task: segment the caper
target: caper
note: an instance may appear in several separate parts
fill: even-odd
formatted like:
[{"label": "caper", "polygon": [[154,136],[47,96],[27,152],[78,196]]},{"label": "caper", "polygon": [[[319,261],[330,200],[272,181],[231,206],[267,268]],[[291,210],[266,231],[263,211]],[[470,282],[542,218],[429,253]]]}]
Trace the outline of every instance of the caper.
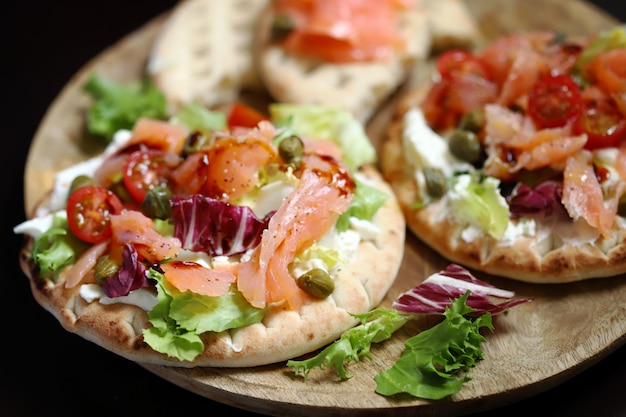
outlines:
[{"label": "caper", "polygon": [[334,281],[332,280],[327,272],[320,268],[314,268],[299,276],[296,281],[298,287],[313,297],[322,299],[328,297],[334,290]]},{"label": "caper", "polygon": [[470,163],[474,163],[479,161],[481,157],[482,148],[477,136],[475,133],[467,130],[457,129],[452,134],[449,139],[449,147],[452,154],[465,161]]},{"label": "caper", "polygon": [[94,179],[86,175],[80,175],[76,177],[75,177],[71,184],[69,192],[69,194],[71,194],[76,190],[81,187],[89,185],[95,185],[96,183]]},{"label": "caper", "polygon": [[160,219],[168,219],[171,215],[171,208],[170,199],[172,195],[171,191],[166,187],[155,187],[149,190],[141,204],[140,208],[142,213],[148,217]]},{"label": "caper", "polygon": [[104,257],[99,258],[94,268],[95,275],[95,279],[100,283],[109,278],[113,276],[119,270],[120,266],[119,264],[111,259],[107,256],[102,256]]},{"label": "caper", "polygon": [[300,166],[304,152],[304,146],[301,138],[295,135],[291,135],[284,138],[280,143],[278,147],[279,154],[285,163],[290,164],[297,168]]},{"label": "caper", "polygon": [[427,192],[431,197],[435,198],[439,198],[445,193],[447,189],[447,185],[445,176],[442,170],[438,168],[432,167],[425,167],[423,171]]},{"label": "caper", "polygon": [[285,14],[278,14],[272,19],[271,30],[271,39],[274,41],[279,41],[283,39],[289,35],[295,28],[295,24],[293,20],[289,15]]},{"label": "caper", "polygon": [[481,108],[477,108],[468,113],[462,117],[459,123],[459,128],[463,130],[467,130],[476,133],[480,131],[484,127],[485,123],[485,116],[483,111]]}]

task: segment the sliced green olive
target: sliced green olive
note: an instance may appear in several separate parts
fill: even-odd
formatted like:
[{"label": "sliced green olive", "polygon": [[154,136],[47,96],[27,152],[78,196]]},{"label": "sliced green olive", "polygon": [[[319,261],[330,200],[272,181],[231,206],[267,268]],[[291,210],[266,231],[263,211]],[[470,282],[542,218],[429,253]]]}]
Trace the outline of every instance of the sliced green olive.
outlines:
[{"label": "sliced green olive", "polygon": [[430,196],[434,198],[438,198],[444,195],[447,189],[447,183],[446,178],[442,170],[438,168],[432,167],[426,167],[423,171],[427,192]]},{"label": "sliced green olive", "polygon": [[334,290],[334,282],[330,277],[328,273],[322,269],[318,268],[314,268],[298,277],[296,281],[298,287],[313,297],[322,299],[328,297]]},{"label": "sliced green olive", "polygon": [[272,19],[271,32],[271,39],[276,42],[281,40],[288,36],[295,28],[295,23],[289,15],[285,14],[278,14]]},{"label": "sliced green olive", "polygon": [[170,199],[172,195],[171,191],[165,187],[153,187],[146,195],[141,205],[141,212],[149,218],[166,219],[171,216],[171,208]]},{"label": "sliced green olive", "polygon": [[69,194],[71,194],[77,189],[84,186],[91,185],[95,185],[96,183],[94,179],[86,175],[79,175],[73,180],[70,186]]},{"label": "sliced green olive", "polygon": [[452,154],[465,161],[470,163],[474,163],[480,160],[482,152],[482,147],[478,138],[474,132],[468,130],[456,129],[449,138],[449,147]]},{"label": "sliced green olive", "polygon": [[291,135],[283,139],[278,146],[279,155],[283,160],[286,164],[290,164],[297,168],[300,166],[304,152],[304,145],[300,137],[295,135]]},{"label": "sliced green olive", "polygon": [[109,278],[113,276],[119,270],[120,266],[118,263],[112,260],[107,256],[102,256],[97,262],[94,268],[95,275],[95,279],[100,283]]},{"label": "sliced green olive", "polygon": [[483,110],[480,108],[473,110],[469,113],[463,116],[461,119],[458,127],[463,130],[467,130],[476,133],[480,131],[484,127],[485,123],[485,116]]}]

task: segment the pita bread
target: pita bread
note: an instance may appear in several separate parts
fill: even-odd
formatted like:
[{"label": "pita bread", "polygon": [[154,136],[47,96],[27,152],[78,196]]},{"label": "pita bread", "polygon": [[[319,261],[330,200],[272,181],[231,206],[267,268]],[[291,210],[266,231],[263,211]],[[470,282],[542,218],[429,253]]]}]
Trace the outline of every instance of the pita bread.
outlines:
[{"label": "pita bread", "polygon": [[210,0],[188,0],[178,3],[160,31],[150,54],[146,72],[166,97],[172,111],[187,103],[197,100],[209,108],[234,101],[242,91],[248,89],[257,91],[262,89],[260,80],[252,64],[253,29],[260,13],[267,3],[267,0],[244,0],[232,1]]},{"label": "pita bread", "polygon": [[415,172],[405,157],[403,137],[406,133],[406,114],[413,109],[417,109],[427,93],[429,84],[426,80],[420,85],[404,95],[398,103],[387,129],[380,158],[382,173],[394,190],[404,213],[408,227],[415,235],[448,260],[474,269],[524,282],[547,284],[552,283],[558,284],[617,275],[626,272],[626,228],[623,221],[616,222],[613,227],[614,239],[606,239],[601,236],[593,240],[578,236],[573,223],[565,223],[566,229],[560,229],[558,233],[552,228],[538,224],[536,233],[529,235],[517,235],[512,238],[497,239],[484,234],[469,240],[463,237],[468,225],[456,222],[452,216],[448,216],[449,210],[446,197],[420,208],[416,208],[415,203],[420,200],[420,187],[416,180]]},{"label": "pita bread", "polygon": [[23,249],[20,260],[23,271],[29,277],[33,294],[38,303],[55,316],[65,329],[126,358],[137,362],[185,367],[248,367],[285,361],[315,350],[337,339],[342,332],[358,323],[349,313],[363,313],[375,307],[381,302],[394,281],[400,266],[404,250],[405,226],[404,218],[391,189],[373,166],[364,166],[360,171],[374,186],[391,196],[376,215],[374,222],[380,228],[380,232],[373,241],[364,240],[360,243],[356,257],[341,269],[335,278],[335,290],[328,298],[305,305],[300,312],[283,309],[279,306],[270,306],[262,322],[238,329],[215,333],[208,332],[202,335],[206,350],[191,362],[183,362],[152,350],[143,340],[142,330],[150,326],[147,312],[137,306],[126,304],[104,305],[97,301],[89,303],[80,295],[80,286],[67,289],[62,280],[55,284],[39,278],[37,268],[30,258],[31,240]]},{"label": "pita bread", "polygon": [[415,6],[401,14],[399,27],[403,36],[407,42],[406,51],[385,61],[334,64],[288,53],[278,44],[273,42],[270,35],[273,12],[271,2],[260,18],[256,37],[255,60],[259,74],[266,88],[276,101],[290,103],[305,103],[337,106],[349,110],[359,121],[366,122],[384,101],[404,82],[411,67],[428,56],[431,42],[427,14],[423,8]]}]

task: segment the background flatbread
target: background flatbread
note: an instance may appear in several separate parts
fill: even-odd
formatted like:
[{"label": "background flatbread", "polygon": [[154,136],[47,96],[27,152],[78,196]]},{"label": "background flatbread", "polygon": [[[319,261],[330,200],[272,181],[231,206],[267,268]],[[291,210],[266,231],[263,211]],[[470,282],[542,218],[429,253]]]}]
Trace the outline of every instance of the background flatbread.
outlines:
[{"label": "background flatbread", "polygon": [[614,240],[599,239],[599,244],[572,244],[564,242],[555,234],[538,237],[518,237],[512,243],[485,235],[468,242],[460,236],[466,227],[447,219],[443,214],[447,209],[444,198],[419,210],[414,207],[414,203],[419,200],[418,186],[411,168],[404,158],[402,139],[403,116],[412,107],[417,106],[426,95],[429,85],[425,77],[421,84],[405,94],[399,101],[386,133],[381,155],[381,168],[384,176],[389,181],[397,196],[406,218],[407,226],[423,241],[450,261],[492,274],[531,283],[565,283],[592,278],[603,278],[620,274],[626,271],[626,228],[615,229],[616,236]]},{"label": "background flatbread", "polygon": [[361,241],[356,258],[340,269],[335,279],[335,292],[326,299],[305,305],[299,313],[271,305],[262,322],[239,329],[218,333],[210,332],[202,335],[206,350],[192,362],[182,362],[155,351],[143,342],[142,330],[150,326],[147,313],[138,307],[126,304],[104,305],[97,301],[88,303],[79,295],[80,285],[69,289],[65,288],[63,280],[54,285],[38,278],[36,266],[29,261],[29,244],[22,252],[21,265],[30,280],[33,293],[38,302],[58,319],[65,329],[129,359],[144,363],[187,367],[198,366],[227,367],[245,367],[263,365],[287,360],[315,350],[335,340],[346,330],[356,324],[358,320],[349,313],[364,313],[377,306],[381,302],[394,281],[402,260],[405,234],[404,218],[392,191],[373,166],[365,166],[361,171],[377,188],[389,195],[389,199],[376,215],[375,222],[381,231],[374,242]]},{"label": "background flatbread", "polygon": [[165,95],[172,110],[186,103],[198,101],[209,107],[233,102],[243,89],[261,90],[261,82],[252,64],[253,30],[259,15],[268,0],[238,0],[234,1],[212,0],[186,0],[178,3],[160,31],[151,52],[147,68],[147,72],[157,86]]}]

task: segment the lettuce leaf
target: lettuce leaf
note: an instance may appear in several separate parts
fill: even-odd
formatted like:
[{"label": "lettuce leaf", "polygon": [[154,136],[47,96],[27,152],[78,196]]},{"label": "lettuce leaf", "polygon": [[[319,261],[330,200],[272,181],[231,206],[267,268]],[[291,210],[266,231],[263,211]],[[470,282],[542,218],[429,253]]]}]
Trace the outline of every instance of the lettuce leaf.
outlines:
[{"label": "lettuce leaf", "polygon": [[350,217],[354,217],[368,221],[372,220],[377,211],[383,206],[389,197],[388,195],[374,187],[355,177],[356,188],[354,197],[347,211],[340,216],[336,224],[336,229],[341,232],[347,230],[349,226],[349,221]]},{"label": "lettuce leaf", "polygon": [[348,330],[342,334],[340,338],[313,357],[305,360],[288,360],[287,366],[293,368],[296,374],[301,374],[305,379],[313,368],[335,368],[341,379],[348,379],[352,376],[347,374],[346,366],[349,362],[358,361],[363,357],[370,357],[370,348],[372,343],[377,343],[388,339],[412,317],[409,315],[401,314],[398,310],[392,309],[378,308],[366,313],[352,315],[360,320],[361,324]]},{"label": "lettuce leaf", "polygon": [[265,314],[265,309],[259,309],[251,306],[237,289],[233,286],[228,294],[218,297],[211,297],[193,293],[188,291],[182,292],[170,285],[162,273],[154,269],[148,269],[148,277],[156,281],[158,303],[148,314],[152,327],[144,330],[143,335],[146,342],[152,349],[183,361],[191,361],[204,351],[204,344],[200,338],[201,334],[209,331],[218,332],[230,329],[237,328],[260,322]]},{"label": "lettuce leaf", "polygon": [[460,222],[465,222],[476,227],[497,239],[503,237],[509,223],[509,206],[499,190],[499,180],[495,178],[469,174],[462,174],[454,178],[450,194],[450,210]]},{"label": "lettuce leaf", "polygon": [[412,337],[405,342],[405,350],[399,360],[390,368],[378,374],[374,378],[377,384],[376,393],[387,396],[405,393],[421,398],[435,400],[444,398],[460,391],[464,382],[468,381],[469,377],[459,374],[475,366],[477,362],[483,359],[483,352],[479,346],[487,339],[479,333],[483,327],[493,330],[490,312],[473,319],[465,317],[474,310],[465,304],[470,291],[456,299],[444,313],[445,320],[430,328]]},{"label": "lettuce leaf", "polygon": [[174,225],[174,236],[180,240],[184,249],[196,251],[203,251],[213,256],[228,256],[242,253],[260,244],[262,231],[267,229],[268,223],[274,212],[270,212],[263,218],[258,218],[250,207],[233,205],[228,203],[198,194],[188,198],[174,197],[170,200],[172,208],[172,217]]},{"label": "lettuce leaf", "polygon": [[273,123],[277,125],[284,125],[297,134],[315,139],[322,139],[331,140],[341,148],[343,158],[349,168],[353,173],[361,165],[376,162],[376,154],[375,149],[367,136],[363,125],[346,110],[327,106],[294,104],[288,103],[272,103],[269,107],[269,112]]},{"label": "lettuce leaf", "polygon": [[171,121],[174,123],[181,123],[187,126],[191,131],[210,132],[223,129],[227,127],[226,115],[224,112],[212,111],[207,108],[200,102],[195,101],[185,105],[174,115]]},{"label": "lettuce leaf", "polygon": [[162,119],[166,118],[166,103],[164,95],[147,79],[141,82],[119,83],[104,78],[94,73],[84,86],[84,90],[91,95],[94,100],[87,110],[87,130],[92,134],[104,137],[109,143],[117,131],[121,129],[131,129],[139,118],[144,117]]},{"label": "lettuce leaf", "polygon": [[64,268],[75,263],[79,255],[87,249],[88,244],[75,237],[69,230],[67,223],[67,219],[59,216],[54,216],[52,222],[52,226],[45,232],[36,238],[30,253],[33,260],[40,268],[40,278],[57,282],[60,273]]}]

